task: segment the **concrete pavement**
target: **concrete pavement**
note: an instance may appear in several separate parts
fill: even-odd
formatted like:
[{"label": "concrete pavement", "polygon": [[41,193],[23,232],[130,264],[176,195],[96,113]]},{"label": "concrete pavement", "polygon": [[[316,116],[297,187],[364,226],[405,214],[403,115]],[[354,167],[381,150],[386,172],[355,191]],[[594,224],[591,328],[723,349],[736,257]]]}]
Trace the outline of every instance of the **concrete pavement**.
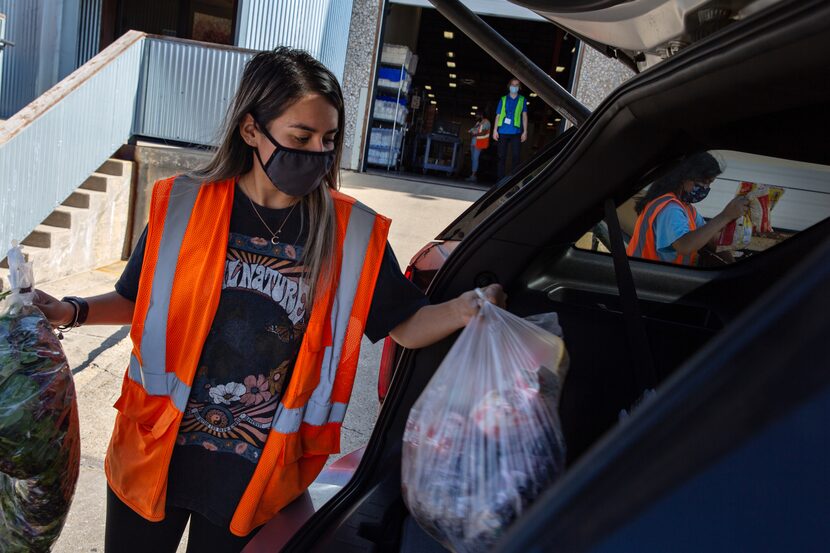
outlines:
[{"label": "concrete pavement", "polygon": [[[73,503],[63,533],[53,549],[57,553],[82,552],[102,552],[105,520],[105,497],[106,483],[103,472],[103,461],[115,417],[115,411],[112,407],[120,392],[121,382],[130,352],[129,326],[90,326],[75,329],[67,334],[63,344],[75,377],[81,424],[81,472]],[[342,190],[393,220],[389,240],[401,265],[405,266],[409,260],[422,246],[436,235],[483,192],[476,190],[343,171]],[[352,401],[343,426],[342,451],[349,452],[362,446],[368,441],[378,413],[376,386],[378,368],[382,343],[372,344],[364,338]],[[66,295],[91,296],[111,291],[125,264],[121,262],[97,270],[72,276],[58,281],[39,285],[44,291],[58,297]],[[187,537],[178,550],[184,551]]]}]

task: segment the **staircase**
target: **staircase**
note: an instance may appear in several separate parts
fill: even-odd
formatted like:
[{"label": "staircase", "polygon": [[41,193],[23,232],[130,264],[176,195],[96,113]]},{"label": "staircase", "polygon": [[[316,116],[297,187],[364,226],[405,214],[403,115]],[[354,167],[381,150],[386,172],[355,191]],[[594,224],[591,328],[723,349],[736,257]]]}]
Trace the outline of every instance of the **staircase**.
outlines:
[{"label": "staircase", "polygon": [[[97,268],[121,259],[127,224],[132,169],[115,160],[104,161],[132,138],[210,145],[246,63],[256,52],[249,50],[153,36],[130,30],[97,55],[1,124],[0,138],[0,259],[13,240],[25,236],[24,253],[33,262],[36,283],[49,282],[70,274]],[[7,278],[7,271],[0,268],[0,279]],[[191,87],[198,80],[207,86]]]},{"label": "staircase", "polygon": [[[110,159],[94,172],[39,225],[22,242],[24,256],[33,263],[33,270],[37,286],[74,274],[91,270],[116,262],[122,258],[128,224],[131,185],[135,168],[133,162]],[[0,262],[0,276],[3,291],[9,288],[8,263],[5,257]]]}]

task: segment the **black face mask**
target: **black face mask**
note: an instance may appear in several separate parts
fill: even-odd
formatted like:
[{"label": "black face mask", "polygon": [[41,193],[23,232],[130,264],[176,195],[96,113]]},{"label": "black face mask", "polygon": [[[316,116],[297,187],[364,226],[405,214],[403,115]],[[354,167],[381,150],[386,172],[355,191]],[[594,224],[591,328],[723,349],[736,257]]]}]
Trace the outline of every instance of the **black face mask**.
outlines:
[{"label": "black face mask", "polygon": [[306,196],[315,190],[321,183],[333,164],[336,156],[334,150],[321,152],[315,152],[282,147],[268,131],[265,126],[257,122],[259,129],[276,148],[267,162],[263,163],[258,148],[254,148],[257,157],[264,171],[274,186],[287,195],[298,197]]}]

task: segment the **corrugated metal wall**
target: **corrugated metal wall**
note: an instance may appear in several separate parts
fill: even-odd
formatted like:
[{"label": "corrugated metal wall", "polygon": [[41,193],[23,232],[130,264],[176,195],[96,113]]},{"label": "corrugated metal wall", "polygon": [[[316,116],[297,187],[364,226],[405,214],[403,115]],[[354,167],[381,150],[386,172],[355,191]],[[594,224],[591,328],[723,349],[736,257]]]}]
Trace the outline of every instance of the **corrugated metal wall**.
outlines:
[{"label": "corrugated metal wall", "polygon": [[[6,38],[16,44],[6,49],[2,71],[0,93],[0,118],[8,118],[18,111],[59,80],[64,74],[80,66],[98,53],[101,28],[101,12],[102,0],[72,0],[77,2],[78,28],[68,29],[60,29],[60,33],[68,35],[77,33],[77,52],[44,51],[44,24],[44,19],[55,27],[54,18],[61,18],[61,13],[47,13],[55,8],[58,2],[41,0],[0,0],[0,13],[5,13],[7,17]],[[69,64],[60,74],[55,66],[56,75],[50,75],[44,62],[54,65],[57,57],[67,55]],[[56,50],[61,41],[55,41],[46,50]]]},{"label": "corrugated metal wall", "polygon": [[137,135],[181,142],[208,145],[216,143],[220,126],[228,105],[237,89],[245,64],[254,53],[221,48],[211,48],[189,43],[146,38],[145,51],[134,132]]},{"label": "corrugated metal wall", "polygon": [[43,4],[42,0],[0,0],[0,13],[6,14],[6,39],[14,43],[14,47],[6,47],[1,78],[0,97],[0,118],[7,119],[37,96],[36,84],[39,65],[39,47],[41,35],[41,25]]},{"label": "corrugated metal wall", "polygon": [[333,72],[342,85],[344,73],[353,4],[353,0],[333,0],[329,4],[326,20],[322,32],[323,34],[319,59]]},{"label": "corrugated metal wall", "polygon": [[78,37],[78,49],[75,66],[79,67],[98,53],[100,45],[102,0],[80,0],[79,28]]},{"label": "corrugated metal wall", "polygon": [[304,49],[320,60],[342,81],[351,18],[352,0],[239,0],[236,42],[239,47],[261,50],[265,50],[284,45]]}]

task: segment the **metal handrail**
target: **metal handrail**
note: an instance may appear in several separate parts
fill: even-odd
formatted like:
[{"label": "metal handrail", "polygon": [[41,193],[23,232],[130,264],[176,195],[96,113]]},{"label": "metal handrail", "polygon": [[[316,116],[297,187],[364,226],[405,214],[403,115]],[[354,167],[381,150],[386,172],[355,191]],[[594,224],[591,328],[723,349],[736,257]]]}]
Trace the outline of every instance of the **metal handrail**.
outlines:
[{"label": "metal handrail", "polygon": [[6,121],[0,133],[0,251],[5,252],[13,239],[22,240],[28,235],[131,136],[136,93],[138,86],[144,37],[143,33],[129,32]]},{"label": "metal handrail", "polygon": [[96,74],[116,61],[123,53],[146,37],[146,33],[130,30],[97,55],[50,89],[45,92],[4,122],[0,136],[0,147],[8,142],[26,127],[31,125],[64,98],[93,78]]},{"label": "metal handrail", "polygon": [[13,239],[22,240],[117,150],[135,136],[182,143],[214,145],[218,127],[237,86],[245,64],[255,51],[158,36],[136,31],[129,31],[100,53],[0,125],[0,252],[5,251]]}]

